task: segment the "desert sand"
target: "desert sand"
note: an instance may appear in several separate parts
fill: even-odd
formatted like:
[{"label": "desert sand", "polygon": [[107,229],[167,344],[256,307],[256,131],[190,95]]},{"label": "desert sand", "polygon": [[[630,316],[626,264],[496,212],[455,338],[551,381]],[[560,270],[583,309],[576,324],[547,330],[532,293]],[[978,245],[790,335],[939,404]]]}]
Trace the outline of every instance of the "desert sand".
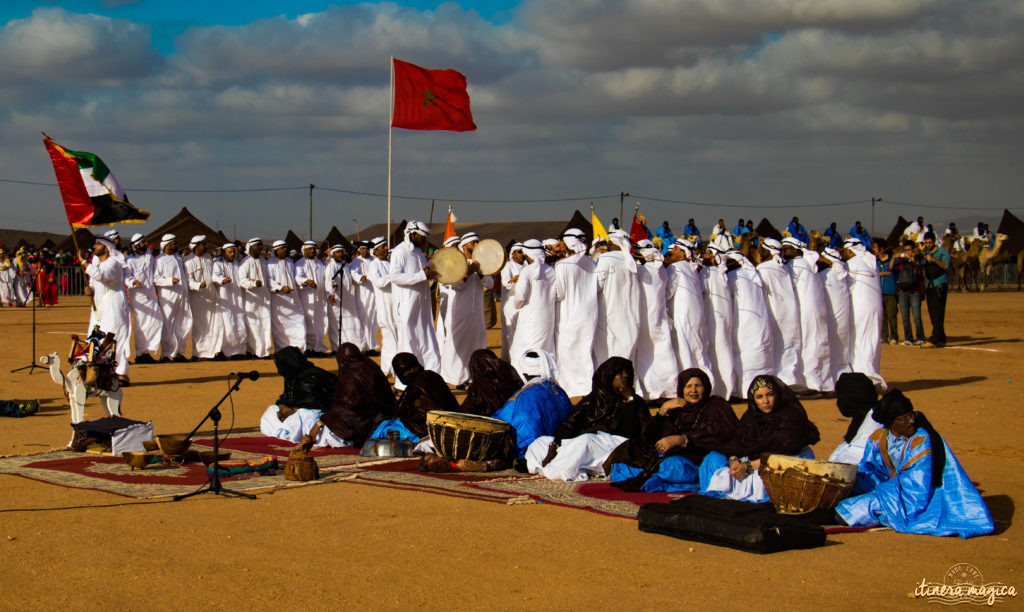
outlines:
[{"label": "desert sand", "polygon": [[[906,608],[926,606],[912,594],[921,580],[939,582],[954,563],[975,564],[987,582],[1002,582],[1024,590],[1021,526],[1015,520],[1015,503],[1024,498],[1024,459],[1019,449],[1024,429],[1019,412],[1024,403],[1024,293],[1004,292],[950,295],[946,328],[951,342],[945,350],[884,346],[882,371],[891,386],[901,387],[948,441],[989,504],[997,524],[996,534],[968,540],[897,534],[891,531],[832,535],[824,548],[762,556],[640,532],[635,521],[549,505],[505,505],[339,482],[261,494],[255,501],[206,495],[180,502],[134,500],[98,491],[66,488],[11,475],[0,475],[0,542],[4,571],[0,581],[0,609],[95,607],[102,609],[277,609],[301,606],[393,608],[652,608],[681,609],[694,604],[732,609]],[[65,446],[70,436],[68,408],[46,371],[7,373],[55,350],[65,357],[71,333],[84,333],[89,308],[84,298],[67,298],[57,307],[37,310],[36,352],[31,351],[31,309],[2,309],[0,318],[4,349],[0,358],[0,399],[40,398],[40,414],[22,419],[0,418],[0,455],[27,454]],[[256,369],[264,375],[234,394],[235,426],[256,427],[261,413],[279,394],[281,382],[270,360],[132,366],[133,386],[125,390],[124,416],[153,421],[158,433],[188,432],[225,391],[227,372]],[[848,425],[830,398],[804,402],[823,435],[815,453],[827,457]],[[103,416],[96,400],[89,400],[87,419]],[[333,369],[333,359],[321,359],[317,365]],[[499,342],[498,330],[490,330],[492,346]],[[225,403],[225,429],[233,416]]]}]

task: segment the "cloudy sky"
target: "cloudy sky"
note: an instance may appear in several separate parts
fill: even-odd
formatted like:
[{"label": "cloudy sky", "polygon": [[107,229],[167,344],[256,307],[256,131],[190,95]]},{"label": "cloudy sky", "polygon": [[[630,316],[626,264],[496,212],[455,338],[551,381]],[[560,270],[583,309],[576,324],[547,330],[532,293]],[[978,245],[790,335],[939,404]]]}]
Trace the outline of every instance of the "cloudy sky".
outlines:
[{"label": "cloudy sky", "polygon": [[58,2],[3,0],[0,14],[0,226],[61,232],[67,229],[56,188],[9,181],[54,182],[40,130],[68,147],[95,152],[113,169],[134,202],[162,222],[184,205],[229,234],[273,236],[308,227],[308,189],[190,193],[146,190],[234,190],[318,186],[314,194],[315,235],[335,224],[346,232],[384,219],[387,162],[389,55],[430,68],[456,68],[467,76],[478,131],[469,133],[393,131],[393,194],[393,218],[424,218],[436,197],[439,217],[451,198],[461,221],[564,219],[593,199],[605,222],[618,215],[620,191],[629,192],[627,215],[637,201],[652,222],[668,218],[677,229],[691,216],[707,228],[719,217],[766,216],[781,223],[797,213],[807,225],[870,220],[870,198],[879,195],[879,233],[901,215],[921,214],[936,222],[978,214],[997,216],[1003,206],[1024,214],[1024,5],[1018,0],[496,0],[487,2],[403,2],[75,0]]}]

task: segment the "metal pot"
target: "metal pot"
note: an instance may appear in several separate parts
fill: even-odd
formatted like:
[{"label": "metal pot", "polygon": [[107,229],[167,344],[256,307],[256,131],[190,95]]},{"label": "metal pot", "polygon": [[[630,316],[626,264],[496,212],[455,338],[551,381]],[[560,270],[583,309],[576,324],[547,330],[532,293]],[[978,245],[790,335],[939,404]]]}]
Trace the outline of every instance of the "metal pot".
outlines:
[{"label": "metal pot", "polygon": [[366,457],[411,457],[414,446],[412,442],[396,439],[370,439],[365,443],[360,452],[360,455]]}]

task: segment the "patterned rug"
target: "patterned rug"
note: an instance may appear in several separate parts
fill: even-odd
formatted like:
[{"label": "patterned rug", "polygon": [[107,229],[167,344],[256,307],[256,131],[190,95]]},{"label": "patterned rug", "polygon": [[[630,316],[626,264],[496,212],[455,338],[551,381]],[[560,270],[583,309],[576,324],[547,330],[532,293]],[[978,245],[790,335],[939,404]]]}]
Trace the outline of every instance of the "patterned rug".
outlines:
[{"label": "patterned rug", "polygon": [[[647,503],[665,503],[687,494],[653,493],[626,493],[612,486],[606,478],[580,482],[559,482],[510,470],[488,473],[455,473],[435,474],[419,472],[419,459],[385,459],[360,457],[355,449],[317,449],[310,453],[318,463],[321,479],[310,482],[295,482],[285,480],[283,467],[292,444],[264,436],[240,436],[227,439],[220,448],[231,451],[231,459],[252,459],[269,455],[278,457],[282,469],[262,474],[246,474],[220,478],[225,488],[251,492],[342,482],[435,494],[511,505],[545,503],[589,511],[604,515],[635,519],[639,507]],[[141,470],[131,469],[122,458],[96,454],[56,450],[32,455],[0,457],[0,472],[67,487],[99,490],[134,498],[160,498],[192,492],[207,482],[207,471],[203,463],[153,464]],[[206,450],[212,447],[212,439],[193,440],[193,449]],[[827,528],[829,534],[853,529]]]}]

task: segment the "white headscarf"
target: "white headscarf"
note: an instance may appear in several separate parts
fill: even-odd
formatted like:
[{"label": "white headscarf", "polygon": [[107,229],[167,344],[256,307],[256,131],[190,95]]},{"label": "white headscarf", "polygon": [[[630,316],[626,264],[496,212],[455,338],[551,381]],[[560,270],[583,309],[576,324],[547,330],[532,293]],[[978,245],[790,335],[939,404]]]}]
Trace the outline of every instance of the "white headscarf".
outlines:
[{"label": "white headscarf", "polygon": [[480,240],[476,232],[468,232],[463,235],[459,241],[459,249],[463,248],[471,242]]},{"label": "white headscarf", "polygon": [[609,240],[613,243],[618,246],[627,264],[630,271],[636,273],[637,265],[631,254],[631,248],[630,241],[627,234],[621,230],[615,230],[609,233]]},{"label": "white headscarf", "polygon": [[541,242],[536,239],[530,239],[523,243],[523,253],[535,262],[533,263],[540,263],[545,261],[545,251]]},{"label": "white headscarf", "polygon": [[563,234],[563,240],[568,248],[575,253],[581,253],[586,252],[587,248],[585,240],[585,234],[583,231],[576,228],[571,228]]},{"label": "white headscarf", "polygon": [[262,245],[262,241],[260,237],[251,237],[246,244],[247,248],[256,245]]},{"label": "white headscarf", "polygon": [[783,239],[781,244],[791,246],[800,249],[805,249],[807,245],[802,241],[795,237],[790,236]]},{"label": "white headscarf", "polygon": [[193,236],[190,241],[190,245],[193,246],[200,244],[206,240],[206,235],[199,234]]},{"label": "white headscarf", "polygon": [[843,247],[847,248],[859,255],[867,252],[867,250],[863,243],[860,239],[852,237],[848,237],[843,243]]},{"label": "white headscarf", "polygon": [[176,236],[173,234],[167,233],[169,234],[165,234],[161,237],[160,246],[161,250],[163,250],[165,246],[171,242],[176,240]]},{"label": "white headscarf", "polygon": [[421,222],[412,220],[407,222],[404,232],[405,236],[405,240],[411,242],[410,238],[411,234],[416,233],[426,236],[429,236],[429,229]]},{"label": "white headscarf", "polygon": [[443,242],[442,247],[447,248],[452,248],[458,246],[460,242],[460,238],[457,236],[452,236],[447,239]]},{"label": "white headscarf", "polygon": [[555,381],[558,376],[558,370],[556,362],[551,354],[541,349],[534,349],[527,352],[513,365],[525,382],[529,383],[545,381]]},{"label": "white headscarf", "polygon": [[140,233],[135,233],[131,238],[130,242],[132,246],[144,241],[144,235]]}]

